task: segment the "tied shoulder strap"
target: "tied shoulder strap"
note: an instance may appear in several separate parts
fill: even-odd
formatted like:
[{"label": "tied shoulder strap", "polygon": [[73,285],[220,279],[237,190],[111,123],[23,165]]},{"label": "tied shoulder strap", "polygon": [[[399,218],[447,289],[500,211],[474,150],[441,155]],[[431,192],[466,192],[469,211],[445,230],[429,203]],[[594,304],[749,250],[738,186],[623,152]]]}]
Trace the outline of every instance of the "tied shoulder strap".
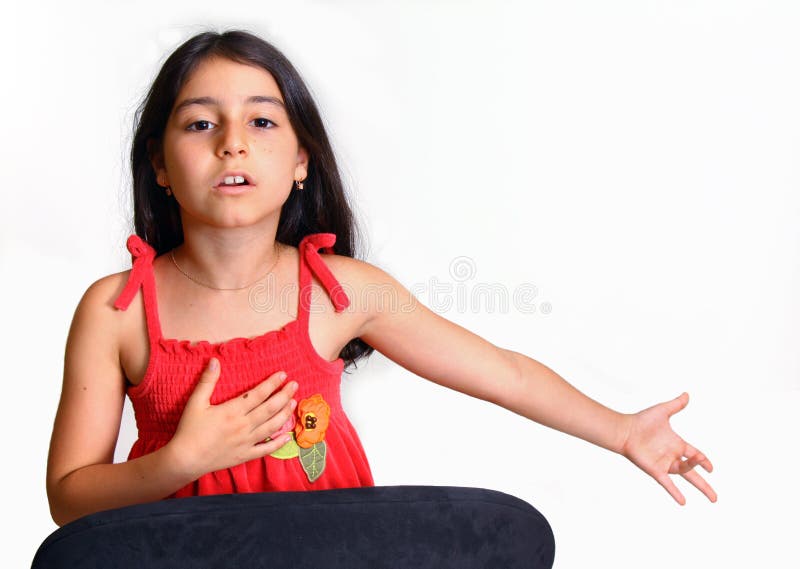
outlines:
[{"label": "tied shoulder strap", "polygon": [[148,280],[148,276],[152,275],[151,265],[155,255],[155,250],[137,235],[133,234],[128,237],[126,244],[127,248],[132,255],[132,268],[126,284],[123,290],[113,305],[119,309],[126,310],[135,295],[141,286]]},{"label": "tied shoulder strap", "polygon": [[132,255],[132,268],[125,286],[114,303],[114,307],[125,311],[140,288],[142,288],[146,320],[151,347],[161,336],[161,330],[158,312],[155,281],[152,264],[156,254],[155,249],[134,233],[127,240],[126,246]]},{"label": "tied shoulder strap", "polygon": [[311,282],[310,270],[314,273],[325,288],[337,312],[341,312],[351,304],[345,292],[328,267],[319,255],[318,250],[322,247],[325,253],[333,253],[332,247],[336,240],[336,235],[332,233],[317,233],[308,235],[302,239],[299,248],[301,256],[300,275],[300,297],[299,318],[307,323],[310,306]]}]

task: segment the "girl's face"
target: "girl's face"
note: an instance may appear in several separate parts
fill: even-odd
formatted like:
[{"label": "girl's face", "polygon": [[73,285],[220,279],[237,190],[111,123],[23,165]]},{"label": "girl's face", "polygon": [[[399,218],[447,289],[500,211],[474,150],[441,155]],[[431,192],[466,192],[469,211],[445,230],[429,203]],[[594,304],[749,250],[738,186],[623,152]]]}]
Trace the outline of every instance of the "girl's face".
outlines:
[{"label": "girl's face", "polygon": [[[222,227],[241,227],[269,219],[276,227],[281,208],[292,189],[295,180],[304,180],[307,174],[308,155],[299,144],[284,108],[280,89],[271,74],[261,68],[242,64],[214,56],[202,62],[191,75],[179,92],[164,132],[162,154],[152,161],[160,185],[170,187],[180,207],[183,223],[202,223]],[[221,192],[217,186],[228,171],[244,172],[252,185],[243,193],[234,196]]]}]

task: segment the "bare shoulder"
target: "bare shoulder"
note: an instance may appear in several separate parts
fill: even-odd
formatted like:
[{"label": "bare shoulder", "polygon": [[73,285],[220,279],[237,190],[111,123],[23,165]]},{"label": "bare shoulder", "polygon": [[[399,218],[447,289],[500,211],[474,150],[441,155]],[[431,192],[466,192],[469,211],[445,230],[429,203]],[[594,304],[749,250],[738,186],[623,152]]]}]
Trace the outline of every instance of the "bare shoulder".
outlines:
[{"label": "bare shoulder", "polygon": [[[366,291],[375,286],[392,284],[397,282],[391,275],[382,269],[368,262],[350,257],[333,254],[320,254],[336,278],[345,289],[350,297],[350,292],[359,293]],[[361,297],[361,301],[367,300]]]},{"label": "bare shoulder", "polygon": [[[101,359],[109,364],[105,369],[107,381],[119,382],[120,387],[124,386],[124,374],[119,364],[120,342],[125,320],[123,312],[114,307],[114,303],[126,284],[131,270],[127,270],[99,278],[88,286],[77,305],[68,334],[65,358],[66,372],[85,366],[84,358]],[[117,363],[116,369],[112,370],[110,364]]]},{"label": "bare shoulder", "polygon": [[127,281],[131,271],[127,270],[99,278],[90,285],[82,296],[77,306],[73,320],[73,328],[77,324],[83,325],[90,321],[94,329],[102,329],[105,338],[117,338],[117,333],[119,326],[119,311],[114,306],[114,302],[122,291]]},{"label": "bare shoulder", "polygon": [[348,311],[358,315],[358,337],[362,334],[377,315],[414,303],[415,299],[411,293],[387,271],[368,262],[350,257],[333,254],[320,254],[343,288],[350,300]]},{"label": "bare shoulder", "polygon": [[352,283],[354,286],[360,283],[363,284],[372,281],[376,278],[386,274],[383,270],[368,262],[343,255],[320,253],[320,255],[340,282]]}]

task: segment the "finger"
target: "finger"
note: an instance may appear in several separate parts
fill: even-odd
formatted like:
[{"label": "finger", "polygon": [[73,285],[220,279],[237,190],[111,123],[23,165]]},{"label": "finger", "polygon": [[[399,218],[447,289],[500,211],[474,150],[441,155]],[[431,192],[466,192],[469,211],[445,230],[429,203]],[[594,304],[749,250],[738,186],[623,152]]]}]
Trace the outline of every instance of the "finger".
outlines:
[{"label": "finger", "polygon": [[198,400],[205,406],[210,405],[210,400],[216,384],[220,376],[221,365],[218,358],[211,357],[202,371],[197,383],[194,388],[187,405],[195,405]]},{"label": "finger", "polygon": [[689,396],[686,391],[679,396],[672,400],[668,402],[667,411],[669,416],[673,415],[684,408],[685,408],[689,401]]},{"label": "finger", "polygon": [[675,462],[670,470],[670,474],[678,474],[682,475],[691,470],[697,465],[699,461],[697,457],[693,457],[685,460],[680,460]]},{"label": "finger", "polygon": [[274,393],[264,400],[257,406],[251,409],[247,414],[253,420],[253,428],[256,428],[277,413],[284,409],[289,405],[293,395],[298,390],[298,385],[296,381],[289,381],[281,390]]},{"label": "finger", "polygon": [[713,466],[709,459],[701,452],[690,444],[685,442],[686,447],[685,448],[684,454],[687,458],[698,457],[697,464],[699,464],[708,472],[712,472]]},{"label": "finger", "polygon": [[274,414],[253,428],[254,437],[258,440],[263,440],[268,437],[273,439],[273,435],[281,430],[290,420],[294,412],[295,406],[292,401],[278,412]]},{"label": "finger", "polygon": [[702,453],[696,452],[693,454],[688,450],[682,455],[688,457],[685,459],[681,458],[674,461],[671,465],[669,472],[672,474],[683,474],[689,471],[702,462],[707,460]]},{"label": "finger", "polygon": [[658,483],[662,485],[673,498],[681,505],[685,505],[685,498],[675,485],[667,473],[663,473],[654,477]]},{"label": "finger", "polygon": [[268,454],[272,454],[286,444],[291,438],[291,434],[287,433],[276,439],[265,442],[263,438],[258,441],[252,446],[252,451],[249,455],[248,460],[262,457]]},{"label": "finger", "polygon": [[[298,385],[296,381],[291,381],[278,392],[273,394],[259,405],[251,410],[247,415],[251,422],[252,430],[259,429],[269,421],[272,420],[270,424],[275,426],[263,436],[265,436],[278,431],[285,421],[289,418],[297,403],[292,397],[298,389]],[[286,415],[283,421],[275,425],[274,417],[278,417],[282,411]]]},{"label": "finger", "polygon": [[696,471],[693,470],[681,475],[706,496],[712,502],[717,502],[717,494],[704,478]]},{"label": "finger", "polygon": [[277,389],[280,384],[287,376],[286,372],[282,371],[278,371],[252,389],[242,394],[237,400],[246,411],[248,413],[259,406],[268,398],[271,393]]},{"label": "finger", "polygon": [[285,371],[278,371],[256,387],[259,398],[259,403],[266,400],[280,389],[285,388],[291,383],[297,383],[293,382],[285,381],[288,375]]},{"label": "finger", "polygon": [[278,430],[277,430],[267,438],[277,438],[277,436],[283,432],[287,432],[292,429],[296,423],[296,421],[293,416],[294,411],[297,405],[297,401],[293,399],[289,401],[288,417]]}]

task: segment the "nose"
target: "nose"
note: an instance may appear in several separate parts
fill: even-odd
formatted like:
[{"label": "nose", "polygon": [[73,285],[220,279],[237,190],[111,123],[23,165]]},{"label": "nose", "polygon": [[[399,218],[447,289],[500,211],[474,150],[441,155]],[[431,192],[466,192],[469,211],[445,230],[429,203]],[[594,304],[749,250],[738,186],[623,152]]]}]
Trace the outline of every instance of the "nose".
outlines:
[{"label": "nose", "polygon": [[220,138],[217,152],[220,157],[224,157],[225,155],[246,156],[248,152],[248,145],[245,132],[241,129],[228,125],[225,129],[223,134]]}]

